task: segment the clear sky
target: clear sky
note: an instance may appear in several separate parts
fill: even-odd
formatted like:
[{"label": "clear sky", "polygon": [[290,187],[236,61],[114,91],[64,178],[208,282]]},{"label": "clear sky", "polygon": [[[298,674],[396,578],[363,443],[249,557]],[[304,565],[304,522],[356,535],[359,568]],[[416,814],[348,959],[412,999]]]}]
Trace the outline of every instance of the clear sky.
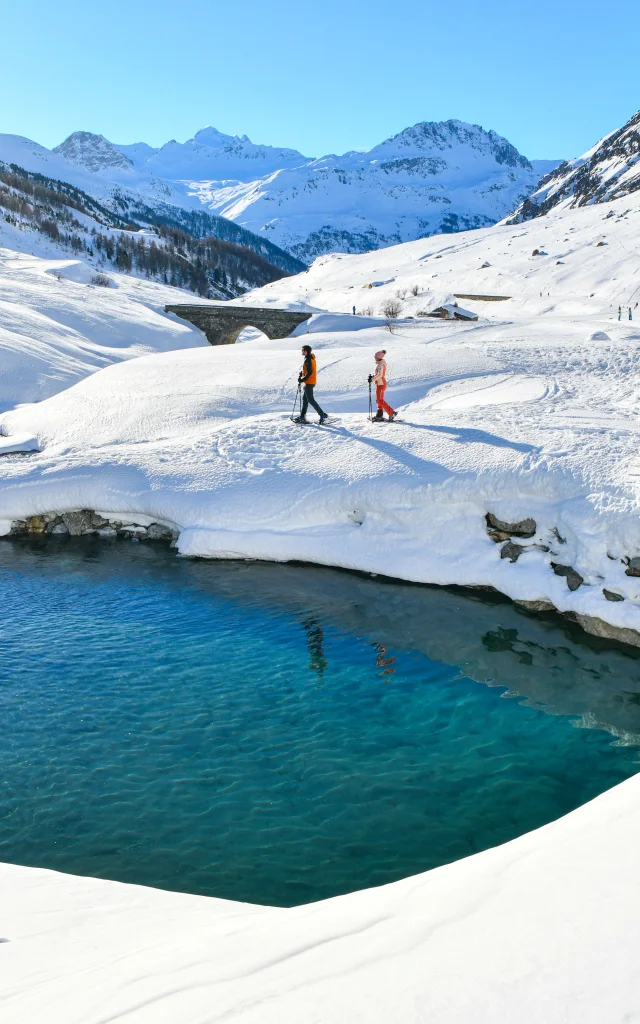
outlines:
[{"label": "clear sky", "polygon": [[311,156],[368,148],[417,121],[457,118],[497,130],[529,158],[573,157],[623,123],[640,107],[640,3],[636,0],[616,0],[612,19],[601,0],[401,0],[225,0],[108,0],[104,2],[32,0],[26,5],[6,0],[1,4],[0,131],[24,135],[51,148],[74,130],[90,130],[118,143],[184,141],[209,123],[228,134],[246,134],[255,142],[289,146]]}]

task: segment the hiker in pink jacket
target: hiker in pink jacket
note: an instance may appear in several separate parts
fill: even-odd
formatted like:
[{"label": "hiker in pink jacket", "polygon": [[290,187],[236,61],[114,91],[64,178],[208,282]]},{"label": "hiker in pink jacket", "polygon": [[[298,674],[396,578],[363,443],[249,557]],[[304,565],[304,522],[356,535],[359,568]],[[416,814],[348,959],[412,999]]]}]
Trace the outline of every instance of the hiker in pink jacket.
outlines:
[{"label": "hiker in pink jacket", "polygon": [[387,367],[385,359],[386,350],[381,350],[375,353],[376,366],[373,376],[373,381],[376,386],[376,392],[377,412],[374,418],[375,421],[383,421],[383,411],[387,412],[390,421],[393,421],[397,414],[386,402],[384,397],[387,384]]}]

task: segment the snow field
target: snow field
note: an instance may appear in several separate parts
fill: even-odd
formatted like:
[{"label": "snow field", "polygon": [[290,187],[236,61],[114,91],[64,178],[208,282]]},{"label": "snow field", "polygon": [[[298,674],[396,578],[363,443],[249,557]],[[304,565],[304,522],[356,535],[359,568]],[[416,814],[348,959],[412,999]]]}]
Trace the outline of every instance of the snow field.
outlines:
[{"label": "snow field", "polygon": [[110,287],[101,287],[91,283],[97,270],[82,261],[70,259],[43,259],[0,247],[0,412],[22,403],[39,402],[68,387],[90,374],[116,361],[133,358],[150,352],[206,345],[206,340],[192,325],[164,315],[164,305],[186,299],[181,290],[109,272]]},{"label": "snow field", "polygon": [[640,899],[635,882],[640,821],[639,780],[637,776],[552,824],[502,846],[400,882],[292,909],[266,908],[9,865],[0,866],[3,915],[0,995],[5,1024],[47,1019],[48,1024],[97,1024],[117,1020],[129,1024],[232,1020],[248,1024],[324,1024],[335,1022],[473,1024],[520,1021],[524,1024],[626,1024],[640,1016],[640,971],[635,953],[640,937]]},{"label": "snow field", "polygon": [[518,317],[540,317],[540,332],[547,331],[547,320],[570,317],[603,318],[615,325],[620,303],[626,321],[629,304],[640,321],[640,306],[635,311],[635,303],[640,301],[640,258],[637,242],[640,225],[640,196],[636,193],[621,201],[571,210],[552,211],[545,216],[519,225],[500,224],[490,228],[425,238],[361,255],[331,254],[317,258],[307,272],[268,285],[236,300],[243,303],[306,306],[350,313],[354,304],[359,315],[370,309],[372,316],[380,316],[387,300],[400,300],[402,317],[427,312],[460,294],[509,296],[508,301],[456,300],[462,305],[495,322],[510,321]]},{"label": "snow field", "polygon": [[[0,426],[8,441],[36,437],[41,455],[3,457],[0,517],[7,522],[46,512],[88,507],[144,514],[180,528],[179,551],[187,556],[300,559],[430,583],[492,586],[516,600],[548,601],[561,611],[594,616],[616,626],[640,630],[640,582],[626,574],[626,559],[640,555],[637,452],[640,423],[633,400],[640,387],[640,359],[623,326],[616,342],[585,341],[586,323],[548,321],[548,333],[539,338],[537,318],[508,325],[407,321],[392,335],[383,327],[310,334],[319,359],[318,398],[334,419],[326,428],[296,426],[290,423],[301,338],[171,352],[114,364],[37,406],[27,406],[3,415]],[[401,411],[402,423],[377,425],[367,422],[367,376],[379,347],[386,347],[392,384],[387,397]],[[538,529],[514,565],[488,536],[484,519],[488,510],[509,523],[533,516]],[[550,563],[573,567],[585,582],[573,592]],[[313,323],[339,326],[340,318],[318,317]],[[624,598],[616,603],[606,599],[603,587]]]}]

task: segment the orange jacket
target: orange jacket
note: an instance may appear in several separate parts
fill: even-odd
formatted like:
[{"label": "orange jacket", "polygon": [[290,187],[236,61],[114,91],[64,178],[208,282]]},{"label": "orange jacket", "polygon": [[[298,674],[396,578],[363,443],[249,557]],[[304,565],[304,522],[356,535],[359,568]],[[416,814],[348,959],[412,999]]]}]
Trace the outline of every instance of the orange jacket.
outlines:
[{"label": "orange jacket", "polygon": [[306,355],[300,374],[301,383],[311,385],[315,385],[317,380],[316,360],[315,355],[313,353]]}]

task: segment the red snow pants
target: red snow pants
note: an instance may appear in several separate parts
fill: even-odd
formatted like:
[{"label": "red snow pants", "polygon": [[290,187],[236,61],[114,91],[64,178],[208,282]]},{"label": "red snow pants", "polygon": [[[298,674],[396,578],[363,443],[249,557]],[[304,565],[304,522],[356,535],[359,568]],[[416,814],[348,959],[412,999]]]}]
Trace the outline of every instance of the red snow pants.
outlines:
[{"label": "red snow pants", "polygon": [[385,411],[388,415],[392,415],[394,411],[386,402],[384,397],[387,384],[376,385],[376,396],[377,408]]}]

